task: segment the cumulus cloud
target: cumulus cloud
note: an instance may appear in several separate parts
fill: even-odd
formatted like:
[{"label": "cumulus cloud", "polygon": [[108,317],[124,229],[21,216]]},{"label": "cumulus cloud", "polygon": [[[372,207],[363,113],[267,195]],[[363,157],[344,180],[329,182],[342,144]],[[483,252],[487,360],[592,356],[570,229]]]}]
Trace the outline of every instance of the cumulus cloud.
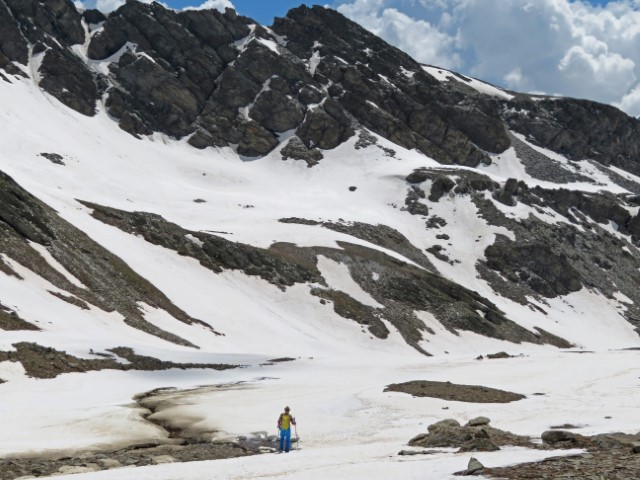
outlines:
[{"label": "cumulus cloud", "polygon": [[619,103],[614,103],[617,107],[631,115],[638,117],[640,116],[640,85],[636,85],[630,92],[625,95]]},{"label": "cumulus cloud", "polygon": [[372,32],[426,63],[430,63],[447,68],[453,69],[463,67],[456,49],[456,36],[445,32],[423,19],[417,19],[395,8],[385,6],[386,2],[382,0],[358,0],[353,3],[341,5],[338,10],[346,16],[354,19],[363,26]]},{"label": "cumulus cloud", "polygon": [[449,68],[519,91],[541,92],[586,98],[616,105],[633,115],[640,113],[640,2],[636,0],[616,0],[601,7],[579,0],[335,0],[333,6],[341,12],[410,54],[419,61]]},{"label": "cumulus cloud", "polygon": [[[126,0],[77,0],[73,2],[77,8],[90,9],[94,8],[106,13],[114,10],[126,3]],[[227,8],[235,8],[233,4],[230,0],[206,0],[200,6],[186,7],[185,9],[197,10],[208,9],[216,9],[223,12]],[[138,0],[144,3],[151,3],[155,0]],[[157,2],[168,8],[170,7],[164,2]]]},{"label": "cumulus cloud", "polygon": [[[118,8],[126,3],[126,0],[76,0],[74,3],[77,8],[92,9],[97,9],[105,13],[110,12]],[[138,0],[144,3],[151,3],[155,0]],[[165,6],[167,5],[162,2],[158,2]]]},{"label": "cumulus cloud", "polygon": [[235,9],[233,3],[229,0],[207,0],[199,6],[195,7],[188,7],[184,10],[190,9],[194,10],[211,9],[216,9],[222,12],[224,12],[226,8],[230,8]]}]

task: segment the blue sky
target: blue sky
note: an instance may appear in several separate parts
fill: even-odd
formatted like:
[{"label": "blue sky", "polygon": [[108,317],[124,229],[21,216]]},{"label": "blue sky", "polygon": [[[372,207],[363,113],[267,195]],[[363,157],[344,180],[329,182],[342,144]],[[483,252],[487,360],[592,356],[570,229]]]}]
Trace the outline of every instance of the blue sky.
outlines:
[{"label": "blue sky", "polygon": [[[617,106],[631,115],[640,117],[640,0],[319,0],[304,3],[299,0],[160,0],[166,5],[178,9],[190,6],[222,9],[231,7],[265,25],[272,25],[274,16],[284,16],[289,9],[302,4],[327,4],[421,62],[446,68],[516,91],[586,98]],[[126,0],[75,0],[79,6],[111,11]]]}]

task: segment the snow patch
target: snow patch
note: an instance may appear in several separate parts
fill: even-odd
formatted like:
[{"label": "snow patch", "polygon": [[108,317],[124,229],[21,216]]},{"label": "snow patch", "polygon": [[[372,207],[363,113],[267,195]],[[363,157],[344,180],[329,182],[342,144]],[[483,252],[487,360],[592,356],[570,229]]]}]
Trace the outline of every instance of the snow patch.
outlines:
[{"label": "snow patch", "polygon": [[342,291],[361,303],[376,308],[385,308],[380,304],[368,293],[361,288],[352,278],[348,267],[324,256],[318,256],[318,268],[325,279],[332,289]]}]

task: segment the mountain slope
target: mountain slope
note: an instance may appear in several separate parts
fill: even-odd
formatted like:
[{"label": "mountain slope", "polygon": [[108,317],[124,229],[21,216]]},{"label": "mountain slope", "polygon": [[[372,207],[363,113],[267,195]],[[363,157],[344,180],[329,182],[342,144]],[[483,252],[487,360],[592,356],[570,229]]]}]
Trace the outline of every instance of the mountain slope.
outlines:
[{"label": "mountain slope", "polygon": [[[0,260],[0,378],[8,392],[27,384],[27,376],[46,377],[102,368],[104,356],[122,365],[137,361],[125,351],[167,362],[162,369],[180,364],[257,366],[276,357],[313,357],[334,364],[392,366],[383,377],[392,380],[394,367],[409,362],[427,366],[427,356],[469,358],[499,350],[555,356],[557,348],[608,349],[640,347],[640,251],[638,121],[611,107],[579,100],[518,94],[436,67],[422,65],[331,9],[299,7],[267,29],[232,11],[173,12],[159,5],[130,2],[108,16],[96,11],[78,12],[70,1],[0,1]],[[143,388],[115,373],[108,382],[124,381],[123,396],[166,385],[173,377],[145,377]],[[186,388],[204,383],[205,372],[175,382]],[[48,369],[28,368],[31,362],[55,364]],[[234,373],[220,375],[232,383]]]},{"label": "mountain slope", "polygon": [[[16,97],[15,113],[7,102],[6,118],[46,108],[38,124],[9,121],[17,133],[30,129],[27,155],[7,149],[5,171],[24,179],[33,173],[15,166],[21,164],[44,170],[26,186],[42,197],[44,185],[57,178],[66,207],[92,214],[94,218],[193,259],[214,272],[237,271],[258,276],[284,290],[298,283],[310,285],[308,302],[329,301],[339,315],[363,325],[374,337],[387,338],[390,326],[419,351],[430,353],[423,343],[435,330],[418,312],[425,312],[450,332],[469,331],[501,339],[567,346],[581,337],[549,322],[549,300],[580,291],[609,298],[603,304],[629,303],[616,313],[638,328],[636,236],[640,231],[637,213],[634,144],[625,140],[638,128],[636,121],[609,107],[568,99],[543,99],[499,90],[463,76],[420,64],[338,14],[320,7],[295,9],[268,30],[233,12],[195,11],[176,13],[159,5],[130,2],[107,17],[93,10],[80,15],[68,1],[24,6],[7,2],[6,72],[5,93]],[[4,191],[21,201],[4,205],[5,257],[37,272],[71,298],[123,316],[128,324],[177,343],[193,343],[148,323],[136,302],[162,309],[181,322],[195,321],[153,285],[107,251],[79,258],[74,252],[91,252],[80,231],[68,237],[55,231],[56,214],[31,205],[28,194],[6,177]],[[368,305],[329,284],[317,266],[322,257],[346,266],[353,282],[368,295]],[[256,164],[233,161],[237,156],[269,153],[262,165],[292,156],[307,160],[268,166],[270,182],[261,182]],[[83,291],[65,281],[27,242],[41,246],[83,285]],[[176,148],[195,159],[156,164],[151,159]],[[97,153],[96,145],[135,144],[140,154],[128,148]],[[477,170],[439,168],[424,152],[439,163],[470,165]],[[222,155],[229,167],[202,168]],[[581,133],[595,120],[601,123],[596,135]],[[134,136],[114,132],[106,115]],[[78,131],[80,138],[63,140],[62,131]],[[146,198],[149,189],[162,190],[161,199]],[[235,209],[213,208],[223,197]],[[183,142],[199,147],[217,145],[198,154]],[[461,237],[477,229],[473,246]],[[55,104],[48,94],[87,118]],[[319,229],[329,241],[314,243]],[[42,142],[43,129],[56,140]],[[583,160],[586,147],[598,153]],[[458,218],[460,208],[475,218]],[[567,158],[540,148],[550,146]],[[160,153],[150,154],[149,140]],[[146,141],[133,139],[154,132]],[[85,165],[87,156],[100,157]],[[207,321],[218,334],[214,319]],[[59,197],[51,205],[59,210]]]}]

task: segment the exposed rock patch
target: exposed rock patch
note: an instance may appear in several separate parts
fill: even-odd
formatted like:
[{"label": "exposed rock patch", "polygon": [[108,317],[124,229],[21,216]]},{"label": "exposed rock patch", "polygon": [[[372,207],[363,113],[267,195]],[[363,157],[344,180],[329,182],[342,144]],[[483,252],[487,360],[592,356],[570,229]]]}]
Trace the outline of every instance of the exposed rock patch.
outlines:
[{"label": "exposed rock patch", "polygon": [[640,175],[640,167],[636,160],[640,151],[637,139],[640,132],[640,122],[612,106],[589,101],[566,98],[532,98],[525,95],[519,95],[507,103],[503,116],[511,130],[525,135],[529,141],[563,155],[573,160],[592,159],[604,165],[613,165],[636,175]]},{"label": "exposed rock patch", "polygon": [[407,393],[415,397],[427,397],[438,398],[451,401],[457,401],[475,403],[507,403],[527,398],[523,395],[487,387],[472,385],[465,385],[453,384],[449,382],[438,382],[432,381],[418,380],[397,384],[392,384],[386,387],[384,391],[390,391]]},{"label": "exposed rock patch", "polygon": [[316,148],[308,148],[298,136],[293,136],[281,151],[282,160],[285,160],[290,158],[296,160],[302,160],[306,162],[309,168],[318,164],[324,157],[321,151]]},{"label": "exposed rock patch", "polygon": [[[23,477],[32,478],[75,473],[92,472],[124,467],[137,467],[170,463],[213,460],[251,455],[258,452],[244,445],[241,441],[235,442],[196,442],[188,439],[184,439],[167,445],[148,444],[142,445],[135,445],[114,451],[100,451],[74,452],[72,456],[67,455],[56,458],[6,458],[0,459],[0,480],[12,480]],[[275,438],[271,443],[275,445]]]},{"label": "exposed rock patch", "polygon": [[54,153],[40,153],[40,155],[55,164],[64,166],[65,164],[63,160],[64,156]]},{"label": "exposed rock patch", "polygon": [[0,303],[0,329],[6,331],[30,330],[35,331],[40,330],[38,327],[24,320],[13,310],[5,306]]},{"label": "exposed rock patch", "polygon": [[[32,343],[23,342],[14,344],[15,351],[0,352],[0,361],[20,362],[24,368],[27,375],[36,378],[54,378],[62,373],[85,372],[108,369],[121,370],[145,370],[150,371],[165,370],[175,368],[185,369],[190,368],[202,368],[220,370],[235,368],[235,365],[187,363],[177,363],[159,360],[152,357],[138,355],[134,353],[132,349],[125,347],[119,347],[108,350],[114,354],[111,358],[87,359],[75,357],[64,352]],[[126,360],[129,363],[123,363],[122,359]],[[121,357],[119,361],[116,357]]]},{"label": "exposed rock patch", "polygon": [[509,137],[514,148],[517,156],[524,166],[527,174],[534,178],[560,184],[579,182],[594,183],[591,178],[573,172],[528,145],[510,132]]},{"label": "exposed rock patch", "polygon": [[330,289],[320,289],[316,288],[311,290],[311,294],[332,302],[336,313],[341,316],[348,319],[354,320],[358,323],[367,327],[370,333],[381,339],[387,338],[389,334],[389,330],[381,320],[384,315],[383,310],[364,305],[343,292]]}]

